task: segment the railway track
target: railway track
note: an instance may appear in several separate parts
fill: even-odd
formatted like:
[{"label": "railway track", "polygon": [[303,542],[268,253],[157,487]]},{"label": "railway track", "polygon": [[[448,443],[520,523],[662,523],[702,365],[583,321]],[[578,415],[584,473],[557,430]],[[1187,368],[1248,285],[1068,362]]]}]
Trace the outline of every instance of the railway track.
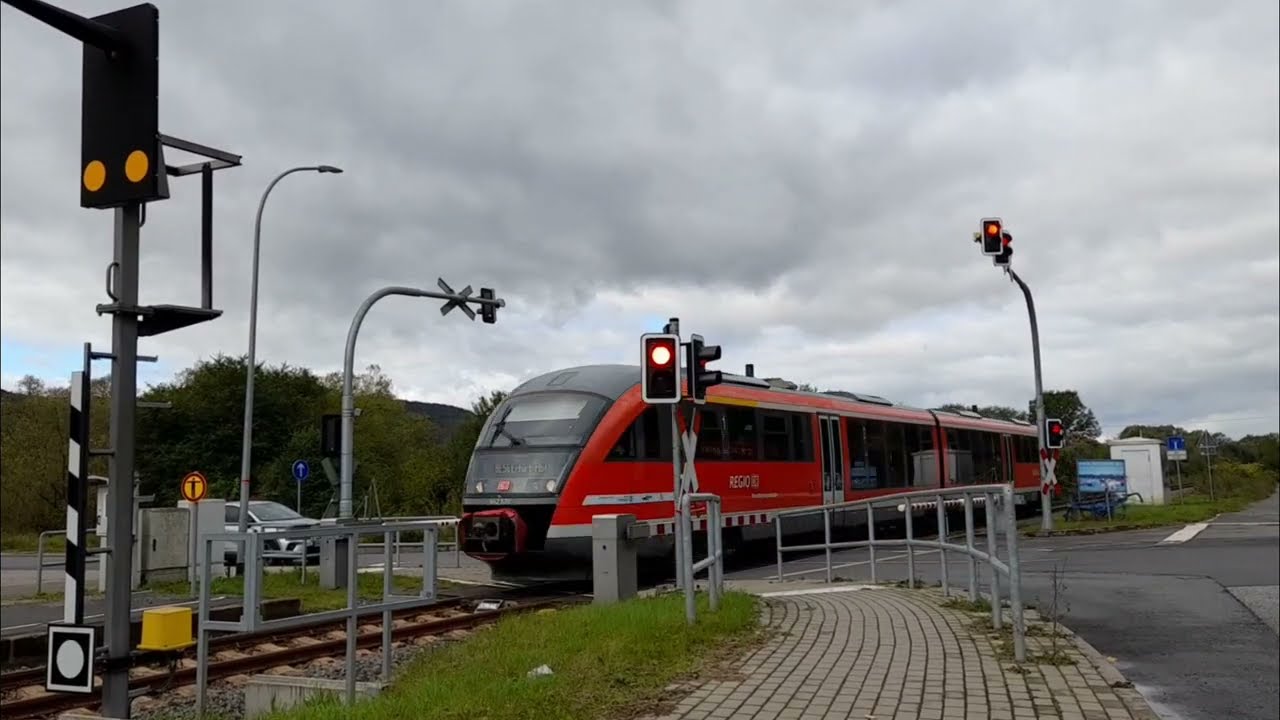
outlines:
[{"label": "railway track", "polygon": [[[216,637],[210,640],[209,681],[305,663],[326,657],[341,656],[346,652],[345,620],[268,633],[240,633]],[[429,606],[399,612],[393,615],[392,641],[401,643],[421,637],[471,629],[494,622],[508,615],[584,600],[581,594],[566,592],[538,592],[533,587],[491,594],[484,597],[514,602],[499,609],[475,612],[468,607],[477,597],[450,598]],[[101,696],[48,693],[43,687],[45,668],[40,667],[5,673],[0,679],[0,716],[9,719],[54,717],[59,713],[74,709],[98,709]],[[139,654],[130,673],[131,696],[153,695],[196,684],[195,647],[169,658],[160,658],[155,654]],[[380,647],[382,640],[381,614],[377,612],[375,623],[363,617],[357,635],[357,648]]]}]

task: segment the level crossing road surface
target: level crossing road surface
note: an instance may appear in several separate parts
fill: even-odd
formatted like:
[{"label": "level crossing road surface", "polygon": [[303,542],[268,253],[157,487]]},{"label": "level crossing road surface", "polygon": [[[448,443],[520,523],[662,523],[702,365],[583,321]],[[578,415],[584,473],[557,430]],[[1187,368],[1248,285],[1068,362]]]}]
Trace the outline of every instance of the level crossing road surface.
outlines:
[{"label": "level crossing road surface", "polygon": [[[1056,584],[1062,622],[1107,656],[1114,657],[1117,668],[1140,690],[1154,709],[1167,719],[1280,718],[1280,632],[1277,628],[1277,590],[1280,585],[1280,530],[1277,518],[1277,494],[1239,513],[1223,515],[1199,528],[1173,527],[1129,532],[1019,539],[1024,604],[1048,610]],[[870,578],[868,551],[861,549],[833,553],[834,575],[847,580],[864,581]],[[787,579],[823,579],[826,561],[819,555],[789,555],[782,571]],[[906,549],[878,549],[877,580],[906,580]],[[941,578],[939,552],[923,549],[915,552],[915,576],[931,584]],[[949,583],[967,589],[968,559],[949,552],[947,560]],[[776,565],[725,573],[729,579],[771,578],[776,576]],[[985,547],[985,536],[979,531],[978,547]],[[999,556],[1006,557],[1001,534]]]}]

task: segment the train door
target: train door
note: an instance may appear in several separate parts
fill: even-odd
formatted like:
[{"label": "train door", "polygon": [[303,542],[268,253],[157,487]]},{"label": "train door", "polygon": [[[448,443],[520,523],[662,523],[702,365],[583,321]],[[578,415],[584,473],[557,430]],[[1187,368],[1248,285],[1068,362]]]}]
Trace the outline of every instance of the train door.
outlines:
[{"label": "train door", "polygon": [[1001,444],[1001,456],[1002,482],[1011,485],[1015,483],[1014,465],[1016,457],[1015,454],[1016,449],[1014,438],[1006,433],[1000,436]]},{"label": "train door", "polygon": [[844,498],[844,478],[842,448],[839,416],[819,415],[823,482],[823,504],[843,502]]}]

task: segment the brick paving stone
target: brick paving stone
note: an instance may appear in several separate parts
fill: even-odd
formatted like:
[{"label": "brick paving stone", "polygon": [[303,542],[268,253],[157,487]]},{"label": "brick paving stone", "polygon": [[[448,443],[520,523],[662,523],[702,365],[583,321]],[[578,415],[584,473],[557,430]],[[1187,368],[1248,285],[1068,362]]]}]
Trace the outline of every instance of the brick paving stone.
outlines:
[{"label": "brick paving stone", "polygon": [[[1138,692],[1130,688],[1113,688],[1066,631],[1054,638],[1050,627],[1028,613],[1028,624],[1038,631],[1026,637],[1028,661],[1017,668],[1007,647],[1012,620],[1007,615],[1003,634],[990,629],[983,615],[945,606],[940,588],[910,590],[893,586],[828,586],[817,583],[790,583],[741,588],[766,595],[761,622],[775,631],[767,644],[737,661],[732,668],[739,678],[682,686],[691,692],[675,700],[671,714],[648,720],[753,719],[955,720],[966,719],[1084,720],[1097,717],[1113,720],[1149,720],[1156,717]],[[768,596],[777,589],[824,589],[828,592]],[[1056,647],[1056,658],[1047,662]]]}]

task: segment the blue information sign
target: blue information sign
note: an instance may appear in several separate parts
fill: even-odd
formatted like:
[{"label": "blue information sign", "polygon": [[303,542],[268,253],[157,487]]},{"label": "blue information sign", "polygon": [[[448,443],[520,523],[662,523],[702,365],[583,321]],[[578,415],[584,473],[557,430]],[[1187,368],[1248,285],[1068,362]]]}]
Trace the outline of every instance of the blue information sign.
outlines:
[{"label": "blue information sign", "polygon": [[1181,451],[1185,450],[1185,439],[1180,436],[1172,436],[1167,439],[1167,450],[1172,451]]},{"label": "blue information sign", "polygon": [[295,480],[302,483],[309,475],[309,464],[304,460],[296,460],[292,466],[292,474]]}]

